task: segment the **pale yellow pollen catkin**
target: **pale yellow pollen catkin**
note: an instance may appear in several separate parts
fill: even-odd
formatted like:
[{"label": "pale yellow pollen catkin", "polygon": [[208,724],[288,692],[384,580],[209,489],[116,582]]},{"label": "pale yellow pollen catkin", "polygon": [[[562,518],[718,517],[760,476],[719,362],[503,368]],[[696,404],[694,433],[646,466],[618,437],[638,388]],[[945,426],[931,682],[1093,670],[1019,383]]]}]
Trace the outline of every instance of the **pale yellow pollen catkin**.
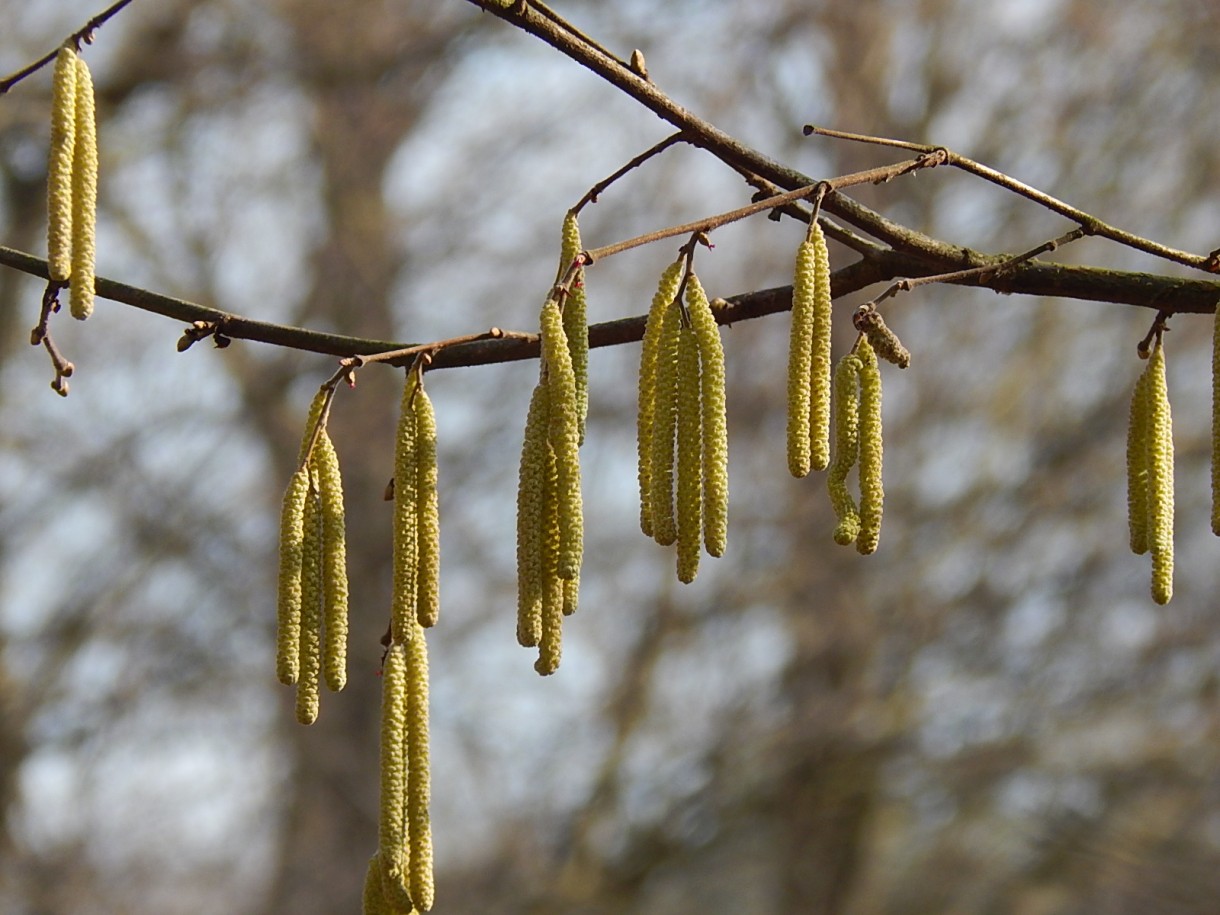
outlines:
[{"label": "pale yellow pollen catkin", "polygon": [[391,609],[391,627],[393,640],[403,643],[408,642],[413,631],[417,605],[418,533],[417,495],[419,450],[418,445],[417,414],[414,408],[414,399],[418,386],[417,372],[407,371],[396,438],[394,486],[393,559],[393,593]]},{"label": "pale yellow pollen catkin", "polygon": [[857,382],[861,366],[861,359],[853,352],[842,357],[836,367],[833,380],[835,453],[827,478],[829,495],[838,521],[834,534],[835,542],[844,546],[855,542],[860,528],[859,513],[846,481],[848,474],[857,461],[859,452],[858,425],[858,397]]},{"label": "pale yellow pollen catkin", "polygon": [[277,680],[286,685],[296,684],[299,673],[298,655],[300,634],[302,594],[301,585],[304,542],[305,506],[309,483],[308,471],[302,469],[294,473],[283,497],[280,527],[277,628]]},{"label": "pale yellow pollen catkin", "polygon": [[642,346],[639,376],[637,427],[638,475],[641,509],[640,522],[643,533],[651,538],[654,534],[651,513],[652,443],[656,394],[657,357],[660,349],[665,313],[675,299],[680,285],[685,261],[680,259],[669,265],[663,273],[648,313]]},{"label": "pale yellow pollen catkin", "polygon": [[857,552],[867,555],[875,552],[878,545],[882,520],[884,495],[882,474],[883,454],[882,429],[882,384],[877,358],[868,340],[864,338],[856,351],[862,362],[859,372],[858,436],[858,477],[860,492],[859,512],[860,526],[856,541]]},{"label": "pale yellow pollen catkin", "polygon": [[301,585],[301,614],[298,647],[299,668],[295,709],[298,722],[308,725],[315,721],[319,712],[319,681],[322,664],[321,635],[324,598],[322,572],[322,515],[316,476],[311,472],[305,501]]},{"label": "pale yellow pollen catkin", "polygon": [[674,481],[675,441],[678,417],[678,360],[680,329],[680,309],[675,303],[666,310],[662,322],[656,360],[652,417],[650,468],[649,514],[655,541],[664,547],[673,544],[678,537],[674,512]]},{"label": "pale yellow pollen catkin", "polygon": [[543,356],[546,381],[549,391],[548,416],[548,440],[555,454],[557,477],[555,493],[559,511],[560,539],[557,561],[557,575],[563,579],[574,578],[579,572],[583,554],[583,515],[579,453],[579,435],[578,408],[572,362],[557,303],[549,298],[543,307],[540,318]]},{"label": "pale yellow pollen catkin", "polygon": [[539,654],[534,666],[537,673],[544,676],[554,673],[560,664],[562,653],[562,625],[565,593],[564,582],[558,574],[558,560],[561,537],[558,499],[555,491],[559,480],[554,452],[548,444],[544,478],[544,493],[542,552],[542,583],[539,619],[540,631],[538,642]]},{"label": "pale yellow pollen catkin", "polygon": [[417,520],[416,618],[422,627],[436,626],[439,616],[440,533],[438,489],[437,436],[435,413],[432,403],[422,384],[417,388],[414,404],[416,415],[416,488],[415,493]]},{"label": "pale yellow pollen catkin", "polygon": [[812,372],[814,313],[814,244],[810,241],[804,241],[798,248],[794,275],[787,380],[787,458],[790,475],[799,478],[807,476],[812,467],[811,434]]},{"label": "pale yellow pollen catkin", "polygon": [[[573,368],[577,400],[578,440],[580,444],[584,442],[589,400],[588,389],[588,374],[589,344],[587,318],[587,292],[584,284],[585,272],[582,266],[576,273],[562,310],[565,335],[567,339]],[[571,264],[583,250],[576,213],[569,210],[563,223],[561,252],[558,281],[562,281]]]},{"label": "pale yellow pollen catkin", "polygon": [[68,280],[71,273],[72,227],[72,168],[75,142],[77,55],[73,47],[65,46],[59,49],[54,67],[51,102],[50,142],[48,160],[48,267],[50,279],[61,282]]},{"label": "pale yellow pollen catkin", "polygon": [[824,234],[819,223],[815,219],[810,227],[808,235],[814,246],[814,296],[811,371],[810,435],[812,468],[819,471],[827,469],[830,461],[831,391],[832,375],[831,348],[832,307],[829,256]]},{"label": "pale yellow pollen catkin", "polygon": [[1149,373],[1145,365],[1135,384],[1131,400],[1126,452],[1129,535],[1130,549],[1137,554],[1145,554],[1149,549],[1148,536],[1149,507],[1148,488],[1149,425],[1151,416],[1149,395],[1150,385]]},{"label": "pale yellow pollen catkin", "polygon": [[428,655],[424,630],[420,626],[407,647],[407,711],[405,735],[408,785],[406,802],[410,868],[409,891],[415,907],[422,912],[432,909],[434,896],[433,855],[430,810],[429,687]]},{"label": "pale yellow pollen catkin", "polygon": [[1211,525],[1214,534],[1220,537],[1220,304],[1213,318],[1212,385],[1213,402],[1212,407],[1211,463],[1212,483],[1212,502]]},{"label": "pale yellow pollen catkin", "polygon": [[95,236],[98,158],[93,84],[88,65],[78,54],[76,58],[76,95],[72,174],[72,247],[70,285],[70,311],[74,318],[84,320],[91,315],[94,305],[95,267]]},{"label": "pale yellow pollen catkin", "polygon": [[572,616],[577,610],[579,605],[579,591],[580,579],[578,578],[563,580],[563,593],[562,616]]},{"label": "pale yellow pollen catkin", "polygon": [[676,494],[677,557],[677,574],[680,581],[690,583],[696,577],[699,564],[702,528],[702,452],[703,438],[698,345],[691,330],[682,327],[679,337],[677,391]]},{"label": "pale yellow pollen catkin", "polygon": [[409,895],[409,862],[407,806],[408,780],[407,732],[408,724],[408,673],[407,646],[393,640],[386,653],[382,674],[383,680],[380,737],[379,855],[383,874],[383,893],[397,885]]},{"label": "pale yellow pollen catkin", "polygon": [[541,632],[541,614],[544,581],[543,556],[545,533],[546,478],[549,448],[547,436],[549,426],[547,386],[540,382],[533,391],[528,410],[520,462],[517,507],[517,549],[518,585],[517,640],[524,647],[537,647]]},{"label": "pale yellow pollen catkin", "polygon": [[1156,604],[1167,604],[1172,596],[1174,555],[1173,534],[1174,512],[1174,451],[1172,435],[1172,420],[1166,381],[1164,346],[1159,340],[1150,355],[1147,370],[1150,374],[1149,397],[1151,408],[1148,437],[1148,483],[1149,549],[1152,561],[1151,593]]},{"label": "pale yellow pollen catkin", "polygon": [[323,627],[324,680],[331,691],[341,691],[346,683],[346,661],[348,630],[348,601],[349,593],[346,558],[345,513],[341,475],[337,454],[328,433],[321,430],[311,463],[318,479],[321,516],[324,604]]},{"label": "pale yellow pollen catkin", "polygon": [[706,550],[713,557],[721,557],[727,548],[728,516],[728,439],[725,359],[719,329],[706,294],[693,273],[687,286],[687,309],[698,345],[701,371],[701,391],[703,450],[703,537]]}]

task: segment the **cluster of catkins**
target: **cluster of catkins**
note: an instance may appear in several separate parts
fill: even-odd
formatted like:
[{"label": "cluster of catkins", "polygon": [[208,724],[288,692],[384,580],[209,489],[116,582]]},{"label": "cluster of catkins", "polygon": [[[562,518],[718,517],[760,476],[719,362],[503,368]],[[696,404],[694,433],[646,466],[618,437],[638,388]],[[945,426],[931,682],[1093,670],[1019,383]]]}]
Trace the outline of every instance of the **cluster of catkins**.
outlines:
[{"label": "cluster of catkins", "polygon": [[94,265],[98,156],[93,81],[86,63],[70,42],[59,49],[53,71],[50,148],[48,162],[48,268],[51,281],[70,283],[70,313],[80,321],[89,317],[94,307]]},{"label": "cluster of catkins", "polygon": [[[806,240],[798,247],[795,268],[787,385],[788,404],[787,449],[789,472],[799,478],[829,467],[828,491],[838,521],[832,538],[840,545],[854,544],[861,554],[872,554],[878,547],[883,509],[881,395],[882,390],[878,356],[904,369],[910,365],[910,355],[871,302],[858,308],[852,320],[860,336],[852,350],[842,357],[831,373],[831,299],[829,257],[823,232],[816,219],[811,220]],[[859,502],[851,495],[847,480],[852,467],[858,468]],[[833,463],[829,454],[832,428],[835,448]]]}]

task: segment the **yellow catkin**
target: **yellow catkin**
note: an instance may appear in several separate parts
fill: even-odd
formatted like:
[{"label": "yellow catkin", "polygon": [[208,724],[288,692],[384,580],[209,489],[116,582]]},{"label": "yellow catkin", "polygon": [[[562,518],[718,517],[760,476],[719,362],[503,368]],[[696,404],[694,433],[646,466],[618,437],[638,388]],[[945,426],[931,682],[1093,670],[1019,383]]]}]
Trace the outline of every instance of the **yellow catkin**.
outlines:
[{"label": "yellow catkin", "polygon": [[861,366],[861,359],[852,352],[842,357],[836,367],[833,380],[835,449],[834,458],[827,478],[829,495],[838,521],[834,534],[835,543],[847,545],[855,542],[860,528],[860,518],[855,502],[847,487],[847,475],[856,463],[859,451],[858,426],[858,400],[857,381]]},{"label": "yellow catkin", "polygon": [[1126,455],[1129,534],[1129,542],[1132,553],[1143,554],[1148,551],[1148,472],[1150,403],[1149,398],[1149,373],[1146,365],[1134,385],[1130,408]]},{"label": "yellow catkin", "polygon": [[416,492],[418,477],[417,414],[414,408],[414,397],[419,384],[416,372],[407,371],[396,437],[393,542],[393,594],[391,608],[391,627],[393,640],[404,643],[410,639],[416,614],[418,542],[418,521]]},{"label": "yellow catkin", "polygon": [[297,720],[302,724],[312,724],[319,714],[319,678],[321,670],[321,639],[323,590],[322,567],[322,515],[318,494],[316,477],[310,472],[311,477],[305,501],[301,584],[302,602],[298,645],[299,667],[295,708]]},{"label": "yellow catkin", "polygon": [[280,528],[277,628],[277,678],[282,684],[289,685],[296,683],[299,673],[298,655],[301,620],[301,581],[304,540],[305,507],[309,481],[308,473],[303,469],[293,474],[283,499]]},{"label": "yellow catkin", "polygon": [[68,280],[71,272],[72,226],[72,168],[75,138],[77,54],[69,45],[59,49],[54,67],[52,89],[50,142],[48,160],[48,266],[50,279],[61,282]]},{"label": "yellow catkin", "polygon": [[1211,525],[1214,534],[1220,537],[1220,305],[1217,305],[1217,312],[1213,317],[1212,388],[1213,397],[1212,412],[1212,438],[1211,459],[1212,481],[1212,502]]},{"label": "yellow catkin", "polygon": [[440,527],[439,518],[436,420],[433,406],[422,384],[417,389],[415,400],[417,450],[415,499],[417,518],[416,618],[422,627],[431,627],[437,623],[439,616]]},{"label": "yellow catkin", "polygon": [[579,586],[580,582],[579,577],[573,579],[563,580],[563,593],[562,616],[568,616],[572,615],[577,611],[579,604]]},{"label": "yellow catkin", "polygon": [[394,915],[383,889],[383,876],[380,856],[376,854],[369,860],[362,896],[362,915]]},{"label": "yellow catkin", "polygon": [[543,356],[548,394],[548,439],[555,456],[557,479],[555,497],[558,503],[560,540],[557,557],[557,575],[563,579],[571,579],[579,574],[583,551],[583,515],[579,453],[578,406],[571,358],[557,303],[551,298],[543,306],[540,318]]},{"label": "yellow catkin", "polygon": [[539,618],[539,655],[534,665],[537,673],[546,677],[557,670],[562,657],[562,625],[565,589],[564,580],[558,575],[558,561],[560,538],[559,502],[555,491],[559,479],[554,451],[548,446],[544,474],[544,497],[542,517],[541,559],[542,573]]},{"label": "yellow catkin", "polygon": [[857,352],[861,360],[859,375],[858,434],[858,476],[860,492],[859,513],[860,527],[856,540],[857,552],[868,555],[875,552],[878,545],[882,520],[884,495],[882,475],[883,453],[882,430],[882,384],[877,358],[867,339],[860,342]]},{"label": "yellow catkin", "polygon": [[319,436],[312,463],[318,479],[321,516],[324,605],[324,678],[329,690],[340,691],[345,687],[348,629],[348,600],[349,594],[346,557],[345,516],[341,475],[337,454],[329,435],[323,429]]},{"label": "yellow catkin", "polygon": [[641,508],[640,527],[646,536],[653,536],[650,500],[651,496],[653,416],[656,393],[656,371],[665,313],[674,300],[680,285],[684,264],[680,258],[668,266],[661,277],[648,314],[642,346],[639,376],[637,427],[638,474]]},{"label": "yellow catkin", "polygon": [[1149,549],[1152,561],[1151,591],[1154,602],[1164,605],[1172,598],[1173,581],[1174,453],[1172,434],[1172,420],[1166,381],[1164,346],[1158,341],[1150,356],[1147,370],[1150,376],[1149,388],[1150,414],[1148,437],[1148,485]]},{"label": "yellow catkin", "polygon": [[806,477],[812,468],[811,436],[812,356],[814,317],[814,243],[805,240],[798,248],[794,276],[787,379],[787,458],[790,475],[799,478]]},{"label": "yellow catkin", "polygon": [[519,472],[517,515],[518,612],[517,619],[517,640],[524,647],[537,647],[541,632],[541,612],[543,593],[543,559],[545,490],[549,446],[547,441],[548,419],[548,398],[546,385],[539,383],[533,391],[527,415]]},{"label": "yellow catkin", "polygon": [[692,331],[682,328],[679,338],[677,392],[676,492],[677,574],[680,581],[688,584],[696,577],[699,563],[702,527],[702,451],[703,439],[698,346]]},{"label": "yellow catkin", "polygon": [[83,58],[76,56],[76,72],[75,137],[73,147],[72,186],[72,248],[70,284],[70,309],[72,316],[82,321],[90,316],[94,308],[95,258],[95,234],[98,158],[93,84],[89,69]]},{"label": "yellow catkin", "polygon": [[698,345],[701,370],[701,397],[703,434],[703,535],[705,547],[710,556],[721,557],[727,548],[728,512],[728,443],[725,360],[719,330],[707,296],[697,278],[692,273],[687,286],[687,309]]},{"label": "yellow catkin", "polygon": [[832,376],[831,347],[832,303],[830,277],[829,255],[824,235],[820,226],[816,221],[810,226],[809,237],[814,246],[814,302],[811,377],[810,437],[813,469],[821,471],[828,467],[830,460],[831,388]]},{"label": "yellow catkin", "polygon": [[386,653],[382,674],[383,678],[380,738],[379,857],[381,862],[383,894],[392,899],[397,895],[396,889],[409,896],[409,862],[407,806],[408,780],[407,732],[408,724],[408,671],[407,646],[393,640]]},{"label": "yellow catkin", "polygon": [[405,738],[407,762],[407,822],[410,868],[409,891],[415,907],[422,912],[432,909],[434,894],[433,859],[430,811],[429,687],[428,653],[423,628],[417,628],[407,648],[407,712]]},{"label": "yellow catkin", "polygon": [[[588,370],[589,348],[587,317],[587,291],[584,285],[585,273],[583,267],[577,271],[563,307],[563,324],[573,367],[577,404],[579,444],[584,442],[589,400],[588,395]],[[563,225],[559,277],[561,281],[572,262],[583,250],[576,213],[570,210],[566,215]]]},{"label": "yellow catkin", "polygon": [[654,539],[662,546],[673,544],[678,537],[674,512],[674,480],[675,438],[677,425],[678,361],[680,326],[680,311],[676,304],[667,308],[662,321],[656,363],[651,439],[649,510]]}]

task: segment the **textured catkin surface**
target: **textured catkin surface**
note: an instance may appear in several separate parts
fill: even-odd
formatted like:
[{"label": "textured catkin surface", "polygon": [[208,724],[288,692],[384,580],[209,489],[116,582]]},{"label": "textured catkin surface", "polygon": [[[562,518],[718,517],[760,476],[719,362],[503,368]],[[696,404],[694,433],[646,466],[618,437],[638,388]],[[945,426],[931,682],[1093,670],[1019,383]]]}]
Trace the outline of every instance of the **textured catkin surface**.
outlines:
[{"label": "textured catkin surface", "polygon": [[836,367],[833,381],[835,454],[827,478],[828,491],[838,522],[834,534],[834,542],[845,546],[855,542],[860,528],[859,512],[847,485],[847,476],[857,461],[859,452],[858,425],[859,396],[857,386],[861,364],[860,358],[852,352],[842,357]]},{"label": "textured catkin surface", "polygon": [[417,384],[415,373],[407,372],[401,404],[395,452],[393,548],[393,594],[391,606],[391,626],[393,639],[398,642],[407,642],[413,631],[416,613],[418,540],[417,487],[419,450],[417,446],[418,426],[414,400]]},{"label": "textured catkin surface", "polygon": [[61,47],[57,55],[53,73],[49,153],[48,158],[48,261],[50,278],[60,282],[68,280],[71,272],[72,228],[72,169],[75,145],[77,56],[74,50],[68,47]]},{"label": "textured catkin surface", "polygon": [[583,554],[583,511],[580,474],[578,405],[572,361],[558,305],[552,298],[543,305],[540,319],[548,396],[548,441],[554,453],[557,478],[555,497],[558,503],[560,538],[557,556],[557,573],[560,579],[572,579],[578,575]]},{"label": "textured catkin surface", "polygon": [[1174,518],[1174,452],[1172,434],[1172,420],[1167,388],[1164,346],[1158,342],[1150,356],[1148,365],[1150,412],[1148,436],[1148,490],[1149,549],[1152,561],[1151,592],[1154,602],[1164,605],[1172,598],[1174,558],[1173,530]]},{"label": "textured catkin surface", "polygon": [[299,646],[302,592],[301,583],[304,543],[305,504],[309,483],[308,471],[299,470],[293,474],[283,499],[280,527],[277,627],[277,680],[286,685],[296,684],[299,674]]},{"label": "textured catkin surface", "polygon": [[1135,383],[1130,407],[1126,454],[1129,533],[1130,550],[1138,555],[1148,552],[1148,521],[1149,517],[1148,472],[1150,408],[1149,389],[1149,373],[1146,365]]},{"label": "textured catkin surface", "polygon": [[786,433],[788,470],[793,477],[804,478],[812,468],[811,416],[812,396],[812,372],[815,282],[814,277],[815,245],[807,240],[800,244],[797,251],[794,275],[787,376],[787,424]]},{"label": "textured catkin surface", "polygon": [[92,314],[94,304],[95,268],[95,236],[98,160],[94,91],[90,71],[83,58],[76,56],[76,94],[72,173],[72,241],[70,285],[70,311],[74,318],[84,320]]},{"label": "textured catkin surface", "polygon": [[414,508],[416,515],[417,556],[416,583],[416,619],[422,627],[435,626],[439,618],[440,537],[436,419],[433,405],[421,383],[417,389],[413,405],[416,425],[416,443]]},{"label": "textured catkin surface", "polygon": [[882,384],[877,357],[867,340],[862,340],[857,351],[861,361],[859,373],[858,446],[858,476],[860,492],[859,514],[860,526],[856,541],[857,550],[862,554],[870,554],[876,551],[879,541],[882,519],[884,494],[882,476],[883,451],[882,430]]},{"label": "textured catkin surface", "polygon": [[651,512],[653,441],[657,392],[657,368],[661,347],[666,312],[674,301],[680,285],[684,262],[680,259],[668,265],[660,280],[648,313],[642,346],[638,383],[637,442],[638,464],[638,477],[641,507],[640,518],[641,529],[646,536],[653,537],[655,532]]},{"label": "textured catkin surface", "polygon": [[545,494],[549,446],[547,441],[548,417],[548,398],[546,385],[539,383],[534,389],[528,409],[519,469],[517,515],[517,546],[518,592],[517,638],[522,647],[537,647],[541,634],[541,618],[544,582],[544,563],[543,559]]},{"label": "textured catkin surface", "polygon": [[682,329],[679,334],[677,392],[676,490],[677,574],[681,582],[689,583],[696,577],[699,563],[703,520],[702,516],[703,440],[699,354],[693,331]]},{"label": "textured catkin surface", "polygon": [[349,591],[346,558],[345,515],[341,475],[337,453],[327,432],[323,429],[319,435],[312,464],[318,478],[321,519],[322,543],[322,566],[324,601],[323,624],[323,673],[328,689],[338,692],[344,688],[347,676],[348,602]]},{"label": "textured catkin surface", "polygon": [[719,329],[706,294],[696,277],[692,275],[688,284],[687,307],[698,348],[700,368],[700,399],[702,414],[703,532],[704,546],[710,556],[721,557],[727,548],[728,526],[728,439],[725,359]]}]

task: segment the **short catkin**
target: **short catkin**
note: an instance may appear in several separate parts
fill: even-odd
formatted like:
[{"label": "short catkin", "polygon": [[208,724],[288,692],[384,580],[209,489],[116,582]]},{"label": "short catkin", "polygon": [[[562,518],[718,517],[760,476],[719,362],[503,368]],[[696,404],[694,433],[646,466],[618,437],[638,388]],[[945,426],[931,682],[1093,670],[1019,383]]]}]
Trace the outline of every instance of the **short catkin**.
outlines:
[{"label": "short catkin", "polygon": [[416,600],[416,617],[421,627],[435,626],[439,617],[440,526],[439,521],[438,478],[436,423],[434,408],[421,380],[416,390],[413,406],[415,414],[417,455],[415,462],[416,477],[415,502],[417,541]]},{"label": "short catkin", "polygon": [[657,367],[665,314],[674,301],[680,287],[685,261],[681,258],[669,265],[662,275],[648,313],[642,347],[638,384],[637,444],[638,452],[638,474],[641,508],[640,522],[643,533],[650,537],[654,536],[651,510],[652,456]]},{"label": "short catkin", "polygon": [[[589,346],[587,316],[587,292],[584,284],[585,272],[583,267],[576,271],[563,307],[563,325],[572,361],[577,401],[579,444],[584,442],[589,401],[588,388],[588,370]],[[561,282],[574,260],[583,250],[576,213],[569,210],[563,222],[561,254],[557,282]]]},{"label": "short catkin", "polygon": [[69,44],[59,48],[54,68],[52,86],[50,143],[48,159],[48,265],[50,279],[59,282],[67,281],[71,273],[72,231],[72,170],[75,141],[76,107],[77,54]]},{"label": "short catkin", "polygon": [[833,380],[835,453],[827,479],[829,495],[838,521],[834,534],[834,542],[845,546],[855,542],[860,530],[860,514],[847,485],[847,476],[859,457],[859,402],[857,384],[862,365],[860,357],[853,352],[842,357],[836,367]]},{"label": "short catkin", "polygon": [[1174,459],[1171,412],[1167,390],[1164,345],[1158,340],[1151,353],[1146,371],[1150,374],[1149,390],[1150,410],[1148,437],[1148,539],[1152,562],[1151,589],[1153,600],[1159,604],[1167,604],[1172,596],[1173,583]]},{"label": "short catkin", "polygon": [[323,629],[324,680],[331,691],[341,691],[346,683],[346,660],[348,629],[348,599],[349,593],[346,560],[345,517],[342,483],[337,453],[327,432],[323,429],[319,434],[311,464],[318,481],[321,518],[323,590],[324,594]]},{"label": "short catkin", "polygon": [[909,367],[911,359],[910,353],[897,336],[886,324],[882,316],[871,302],[858,308],[853,318],[853,323],[857,330],[864,334],[878,357],[903,369]]},{"label": "short catkin", "polygon": [[95,235],[98,157],[93,83],[88,66],[78,54],[76,61],[75,137],[73,147],[72,184],[72,244],[70,284],[70,310],[73,317],[80,320],[88,318],[93,311],[95,290]]},{"label": "short catkin", "polygon": [[1149,550],[1148,533],[1148,458],[1149,454],[1150,386],[1149,372],[1146,365],[1135,383],[1130,407],[1126,454],[1129,537],[1130,548],[1134,554],[1144,554]]},{"label": "short catkin", "polygon": [[867,338],[860,341],[856,351],[862,363],[859,372],[858,438],[858,475],[860,491],[859,514],[860,527],[856,540],[857,552],[867,555],[875,552],[878,546],[882,519],[884,494],[882,476],[883,451],[882,436],[882,383],[876,355]]},{"label": "short catkin", "polygon": [[702,414],[703,458],[703,536],[705,549],[712,557],[722,557],[727,547],[728,513],[728,444],[725,361],[719,330],[706,293],[693,273],[688,280],[686,303],[692,329],[697,341],[701,374],[700,398]]}]

